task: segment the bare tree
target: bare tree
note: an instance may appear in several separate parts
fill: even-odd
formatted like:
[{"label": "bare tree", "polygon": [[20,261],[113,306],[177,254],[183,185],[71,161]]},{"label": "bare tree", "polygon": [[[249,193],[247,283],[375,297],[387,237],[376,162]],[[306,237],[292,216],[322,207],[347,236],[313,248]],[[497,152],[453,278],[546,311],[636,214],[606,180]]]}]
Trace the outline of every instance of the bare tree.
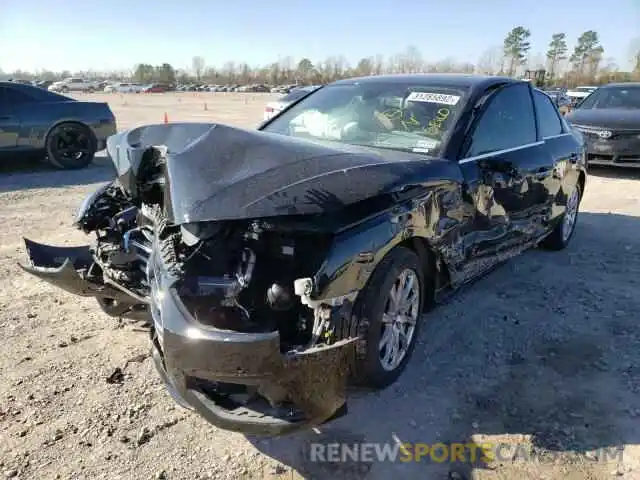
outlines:
[{"label": "bare tree", "polygon": [[192,60],[192,68],[198,82],[200,81],[205,68],[205,61],[203,57],[199,56],[194,56]]},{"label": "bare tree", "polygon": [[634,73],[640,74],[640,37],[637,37],[630,41],[629,50],[629,59],[631,63],[631,68]]},{"label": "bare tree", "polygon": [[375,56],[374,67],[374,74],[377,75],[381,75],[384,71],[384,57],[379,54]]},{"label": "bare tree", "polygon": [[501,69],[502,57],[502,50],[500,46],[493,46],[485,51],[480,57],[477,63],[476,70],[477,73],[488,75],[493,75],[498,73]]},{"label": "bare tree", "polygon": [[402,71],[404,73],[416,73],[424,71],[424,63],[422,55],[416,46],[409,46],[406,50],[404,54],[404,63]]}]

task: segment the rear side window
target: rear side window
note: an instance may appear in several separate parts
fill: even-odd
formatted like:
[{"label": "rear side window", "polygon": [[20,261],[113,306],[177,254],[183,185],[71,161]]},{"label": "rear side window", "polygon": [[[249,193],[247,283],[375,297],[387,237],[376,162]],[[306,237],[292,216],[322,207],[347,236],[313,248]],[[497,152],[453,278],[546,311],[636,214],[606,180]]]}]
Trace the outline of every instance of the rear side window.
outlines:
[{"label": "rear side window", "polygon": [[538,91],[534,91],[534,101],[538,118],[538,123],[542,137],[549,137],[562,134],[563,130],[560,119],[555,107],[550,99],[544,94]]},{"label": "rear side window", "polygon": [[529,91],[529,86],[525,84],[516,84],[508,86],[497,92],[482,115],[472,135],[470,144],[467,150],[466,157],[471,157],[527,145],[537,141],[537,133],[533,105]]},{"label": "rear side window", "polygon": [[31,96],[23,92],[18,89],[10,87],[0,87],[0,105],[7,106],[13,106],[33,102],[34,100]]}]

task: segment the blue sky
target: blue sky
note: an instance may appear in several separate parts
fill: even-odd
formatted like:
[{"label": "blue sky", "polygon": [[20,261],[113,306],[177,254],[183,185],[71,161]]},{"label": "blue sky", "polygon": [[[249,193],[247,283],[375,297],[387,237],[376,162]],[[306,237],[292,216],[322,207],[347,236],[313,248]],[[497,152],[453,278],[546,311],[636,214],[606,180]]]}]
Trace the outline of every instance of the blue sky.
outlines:
[{"label": "blue sky", "polygon": [[0,68],[8,72],[18,68],[29,70],[128,69],[142,61],[156,64],[167,62],[178,68],[189,68],[194,55],[204,56],[207,65],[220,66],[228,60],[245,61],[252,65],[266,64],[286,56],[322,60],[331,55],[342,54],[351,62],[378,53],[388,56],[403,51],[410,45],[416,46],[428,61],[454,56],[456,60],[475,62],[489,48],[501,45],[505,35],[513,26],[522,25],[531,30],[532,53],[544,53],[553,32],[567,32],[570,49],[581,31],[592,29],[598,31],[607,57],[614,57],[622,68],[628,66],[630,39],[640,36],[640,0],[611,0],[602,2],[593,0],[454,0],[440,1],[418,0],[326,0],[311,2],[300,0],[225,1],[205,0],[106,0],[102,1],[80,0],[0,0]]}]

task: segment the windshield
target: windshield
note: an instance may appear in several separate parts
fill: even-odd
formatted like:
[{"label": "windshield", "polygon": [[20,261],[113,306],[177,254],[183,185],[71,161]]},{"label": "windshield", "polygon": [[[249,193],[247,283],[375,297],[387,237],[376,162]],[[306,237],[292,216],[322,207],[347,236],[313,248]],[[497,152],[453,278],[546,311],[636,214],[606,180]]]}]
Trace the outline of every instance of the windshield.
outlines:
[{"label": "windshield", "polygon": [[585,99],[579,107],[579,109],[640,109],[640,86],[635,86],[627,87],[622,86],[618,87],[608,87],[598,89]]},{"label": "windshield", "polygon": [[464,91],[435,85],[392,82],[375,82],[331,85],[320,89],[277,117],[265,127],[264,131],[301,138],[333,141],[342,143],[422,153],[435,154],[441,147],[448,136],[464,103]]},{"label": "windshield", "polygon": [[279,99],[280,102],[289,103],[291,103],[301,98],[306,95],[310,92],[310,89],[300,88],[302,89],[298,89],[294,90],[288,94]]}]

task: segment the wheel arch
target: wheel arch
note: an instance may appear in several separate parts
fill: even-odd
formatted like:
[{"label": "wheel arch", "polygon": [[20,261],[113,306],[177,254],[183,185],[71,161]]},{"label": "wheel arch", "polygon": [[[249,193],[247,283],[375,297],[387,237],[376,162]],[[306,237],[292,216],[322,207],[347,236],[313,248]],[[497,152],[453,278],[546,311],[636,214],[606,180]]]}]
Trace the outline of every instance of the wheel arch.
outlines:
[{"label": "wheel arch", "polygon": [[71,125],[84,128],[89,134],[89,138],[93,145],[93,154],[90,159],[93,159],[98,147],[98,142],[96,133],[93,128],[83,122],[76,119],[60,119],[54,123],[48,128],[44,137],[43,145],[47,160],[50,164],[57,168],[63,169],[64,168],[69,168],[64,166],[51,156],[49,149],[49,139],[52,132],[58,127],[62,125]]},{"label": "wheel arch", "polygon": [[449,284],[449,277],[448,270],[444,265],[442,260],[435,249],[430,244],[427,238],[417,236],[413,236],[399,243],[395,246],[390,251],[398,247],[404,247],[414,252],[418,257],[423,268],[424,278],[423,293],[432,292],[429,296],[425,295],[424,308],[425,311],[433,307],[435,303],[435,293],[441,286]]},{"label": "wheel arch", "polygon": [[580,190],[580,201],[581,201],[585,191],[586,181],[586,175],[584,171],[580,171],[578,178],[578,183]]},{"label": "wheel arch", "polygon": [[93,128],[89,125],[80,120],[73,118],[67,119],[61,119],[57,120],[49,126],[45,134],[44,139],[44,147],[47,148],[48,139],[52,131],[56,128],[64,124],[68,124],[80,126],[86,128],[90,132],[92,141],[97,145],[97,137],[96,133]]}]

